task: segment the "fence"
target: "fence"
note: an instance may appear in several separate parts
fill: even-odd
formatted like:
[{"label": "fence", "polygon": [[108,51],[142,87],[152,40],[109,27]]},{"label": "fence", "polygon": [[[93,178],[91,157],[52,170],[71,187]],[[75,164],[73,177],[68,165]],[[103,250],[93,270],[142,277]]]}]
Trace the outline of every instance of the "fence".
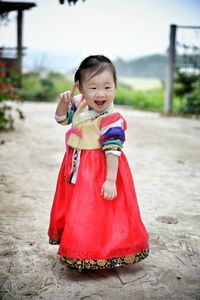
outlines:
[{"label": "fence", "polygon": [[174,24],[170,26],[170,40],[168,52],[168,62],[166,80],[165,101],[165,105],[164,109],[165,113],[171,113],[173,104],[173,83],[176,69],[179,68],[180,71],[185,73],[189,75],[200,75],[200,27],[196,26],[178,26]]}]

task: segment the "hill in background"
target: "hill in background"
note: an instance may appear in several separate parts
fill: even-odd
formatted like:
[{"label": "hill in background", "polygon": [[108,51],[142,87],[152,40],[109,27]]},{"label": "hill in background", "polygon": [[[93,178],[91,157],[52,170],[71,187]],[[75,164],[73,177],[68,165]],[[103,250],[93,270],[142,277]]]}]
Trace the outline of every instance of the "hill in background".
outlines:
[{"label": "hill in background", "polygon": [[[150,55],[137,58],[128,61],[121,58],[119,58],[114,61],[117,71],[118,77],[128,77],[151,78],[155,78],[163,80],[165,77],[167,61],[167,56],[160,54],[154,54]],[[71,56],[55,54],[47,52],[46,53],[38,51],[33,51],[27,53],[24,58],[23,64],[23,68],[25,72],[36,70],[42,72],[57,72],[73,76],[76,69],[77,60],[75,57]]]},{"label": "hill in background", "polygon": [[153,54],[155,55],[146,56],[128,61],[126,61],[120,58],[115,61],[114,62],[117,72],[118,76],[128,77],[132,77],[153,78],[157,78],[163,80],[165,79],[167,60],[167,56],[159,54]]}]

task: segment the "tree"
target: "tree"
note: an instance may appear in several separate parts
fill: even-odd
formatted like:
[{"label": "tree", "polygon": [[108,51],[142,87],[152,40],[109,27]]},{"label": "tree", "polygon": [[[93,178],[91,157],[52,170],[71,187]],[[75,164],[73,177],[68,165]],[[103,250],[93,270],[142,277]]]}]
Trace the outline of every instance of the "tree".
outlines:
[{"label": "tree", "polygon": [[[67,2],[71,5],[72,2],[75,6],[76,2],[78,2],[78,0],[67,0]],[[64,4],[65,0],[59,0],[60,5],[61,4]],[[86,0],[82,0],[84,1]]]}]

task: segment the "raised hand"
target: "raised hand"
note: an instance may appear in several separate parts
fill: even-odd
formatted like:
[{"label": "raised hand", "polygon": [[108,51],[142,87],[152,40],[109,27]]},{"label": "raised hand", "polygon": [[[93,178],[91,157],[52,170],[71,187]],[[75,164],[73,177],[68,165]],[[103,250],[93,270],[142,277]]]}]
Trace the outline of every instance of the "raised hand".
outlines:
[{"label": "raised hand", "polygon": [[67,103],[68,104],[73,102],[74,93],[77,86],[76,87],[76,83],[75,83],[72,88],[71,91],[66,91],[60,94],[60,101],[64,103]]}]

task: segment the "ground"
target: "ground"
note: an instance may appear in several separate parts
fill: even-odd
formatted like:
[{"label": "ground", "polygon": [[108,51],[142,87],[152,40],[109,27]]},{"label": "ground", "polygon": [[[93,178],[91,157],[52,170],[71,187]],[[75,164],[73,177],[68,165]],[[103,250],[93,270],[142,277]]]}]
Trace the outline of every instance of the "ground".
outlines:
[{"label": "ground", "polygon": [[88,300],[113,299],[117,300],[168,299],[184,300],[195,299],[200,299],[200,158],[200,121],[192,118],[167,117],[157,113],[136,111],[125,107],[118,107],[120,112],[124,115],[128,123],[127,138],[124,148],[132,171],[142,217],[150,236],[150,254],[148,258],[136,264],[111,270],[88,271],[81,273],[70,269],[60,264],[57,254],[58,246],[49,245],[47,233],[49,222],[49,216],[59,168],[65,151],[64,136],[67,127],[58,125],[54,119],[55,103],[24,103],[21,107],[26,117],[25,121],[17,121],[15,131],[0,134],[0,167],[1,171],[0,180],[1,213],[0,222],[0,269],[1,273],[0,282],[0,298],[4,300],[11,299],[47,299]]}]

